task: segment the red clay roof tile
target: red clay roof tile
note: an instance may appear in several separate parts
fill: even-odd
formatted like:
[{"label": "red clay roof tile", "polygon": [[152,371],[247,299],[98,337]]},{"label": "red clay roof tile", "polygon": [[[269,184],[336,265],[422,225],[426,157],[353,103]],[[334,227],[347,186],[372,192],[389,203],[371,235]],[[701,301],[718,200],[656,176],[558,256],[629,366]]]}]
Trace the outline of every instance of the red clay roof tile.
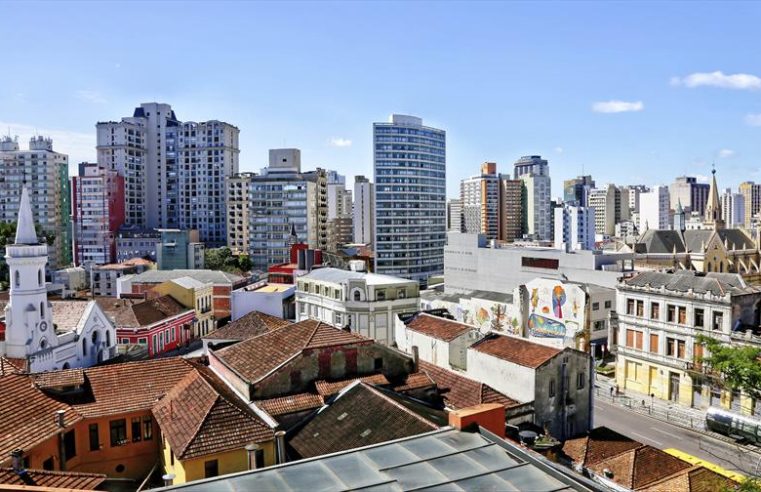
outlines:
[{"label": "red clay roof tile", "polygon": [[534,368],[539,367],[557,355],[562,352],[562,350],[532,342],[522,338],[510,336],[492,334],[483,339],[471,346],[471,349],[496,357],[503,360],[527,367]]},{"label": "red clay roof tile", "polygon": [[420,313],[406,324],[407,328],[413,331],[448,342],[454,340],[460,336],[476,329],[477,328],[455,321],[425,313]]}]

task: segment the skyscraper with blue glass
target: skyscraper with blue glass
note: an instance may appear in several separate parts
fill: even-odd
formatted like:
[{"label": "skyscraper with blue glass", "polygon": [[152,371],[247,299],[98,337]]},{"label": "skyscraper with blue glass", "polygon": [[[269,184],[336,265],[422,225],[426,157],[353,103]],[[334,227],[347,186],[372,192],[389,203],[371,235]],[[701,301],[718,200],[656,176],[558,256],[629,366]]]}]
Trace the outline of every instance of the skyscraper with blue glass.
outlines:
[{"label": "skyscraper with blue glass", "polygon": [[446,240],[446,133],[442,130],[424,126],[421,118],[403,115],[392,115],[388,123],[374,123],[374,173],[376,185],[375,196],[375,272],[413,279],[425,284],[429,276],[443,274],[443,251]]}]

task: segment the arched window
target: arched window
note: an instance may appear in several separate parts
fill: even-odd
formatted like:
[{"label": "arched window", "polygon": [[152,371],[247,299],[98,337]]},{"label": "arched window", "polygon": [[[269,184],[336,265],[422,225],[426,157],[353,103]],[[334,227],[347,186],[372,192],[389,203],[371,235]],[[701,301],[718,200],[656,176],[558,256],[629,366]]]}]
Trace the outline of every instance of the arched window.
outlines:
[{"label": "arched window", "polygon": [[43,318],[45,317],[45,311],[44,307],[45,303],[44,301],[42,302],[40,302],[40,317]]},{"label": "arched window", "polygon": [[87,340],[88,339],[84,338],[82,340],[82,348],[83,356],[87,356]]},{"label": "arched window", "polygon": [[41,286],[43,285],[43,280],[44,282],[42,269],[41,268],[38,272],[38,285]]},{"label": "arched window", "polygon": [[69,362],[67,362],[63,364],[62,369],[65,370],[69,369],[70,367],[70,366]]},{"label": "arched window", "polygon": [[719,264],[719,272],[722,273],[723,273],[724,269],[723,264],[723,262]]},{"label": "arched window", "polygon": [[40,341],[40,349],[43,350],[46,348],[47,348],[47,340],[44,338],[43,337]]},{"label": "arched window", "polygon": [[95,344],[98,342],[99,332],[96,330],[95,330],[92,335],[92,343]]},{"label": "arched window", "polygon": [[355,290],[353,294],[353,297],[354,301],[360,301],[361,299],[361,294],[359,290]]},{"label": "arched window", "polygon": [[14,283],[15,287],[20,287],[20,274],[18,270],[17,269],[14,273]]}]

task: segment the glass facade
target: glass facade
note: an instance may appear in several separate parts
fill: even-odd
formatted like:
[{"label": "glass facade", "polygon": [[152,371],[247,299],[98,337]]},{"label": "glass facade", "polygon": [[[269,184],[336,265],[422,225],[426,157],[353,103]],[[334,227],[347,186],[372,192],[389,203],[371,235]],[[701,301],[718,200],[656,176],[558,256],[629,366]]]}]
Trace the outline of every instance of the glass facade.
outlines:
[{"label": "glass facade", "polygon": [[407,116],[393,115],[390,123],[374,123],[374,170],[376,186],[375,201],[375,272],[413,279],[425,283],[429,276],[443,274],[443,250],[446,240],[446,131],[423,126],[421,119]]}]

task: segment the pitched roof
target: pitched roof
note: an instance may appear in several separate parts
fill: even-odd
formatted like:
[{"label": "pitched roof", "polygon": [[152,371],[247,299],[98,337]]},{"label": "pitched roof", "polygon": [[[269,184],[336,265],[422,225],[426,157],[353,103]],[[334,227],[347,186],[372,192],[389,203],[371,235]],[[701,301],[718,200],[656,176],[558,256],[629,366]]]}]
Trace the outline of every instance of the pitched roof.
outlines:
[{"label": "pitched roof", "polygon": [[523,404],[508,397],[487,385],[469,378],[450,370],[445,369],[424,361],[419,361],[420,370],[428,375],[436,384],[447,407],[456,410],[486,403],[498,403],[508,408]]},{"label": "pitched roof", "polygon": [[73,301],[50,301],[52,308],[52,319],[57,331],[71,331],[76,329],[91,306],[91,301]]},{"label": "pitched roof", "polygon": [[306,349],[362,343],[369,344],[373,341],[357,335],[314,320],[307,320],[273,330],[231,346],[212,352],[216,357],[250,383],[258,382],[272,371]]},{"label": "pitched roof", "polygon": [[174,357],[107,365],[85,369],[85,375],[88,385],[90,399],[72,405],[83,416],[90,418],[150,409],[156,401],[193,369],[192,364],[179,357]]},{"label": "pitched roof", "polygon": [[64,387],[71,386],[82,386],[85,382],[84,370],[81,367],[76,369],[72,369],[52,371],[34,374],[33,376],[34,384],[39,388],[43,389]]},{"label": "pitched roof", "polygon": [[103,474],[71,472],[53,471],[34,469],[27,469],[22,476],[9,467],[0,467],[0,484],[5,485],[12,485],[42,487],[73,490],[94,490],[107,480],[107,476]]},{"label": "pitched roof", "polygon": [[325,407],[290,440],[291,447],[303,458],[318,456],[388,441],[436,430],[438,426],[371,386],[361,382],[357,382],[341,392],[334,401]]},{"label": "pitched roof", "polygon": [[316,281],[340,284],[353,280],[364,280],[367,285],[392,285],[411,284],[415,282],[408,279],[380,274],[354,271],[328,267],[314,269],[307,274],[299,277],[304,280],[316,280]]},{"label": "pitched roof", "polygon": [[293,395],[282,397],[256,401],[256,405],[273,417],[307,410],[316,409],[322,407],[324,402],[320,395],[311,393],[301,393]]},{"label": "pitched roof", "polygon": [[190,277],[203,283],[222,284],[228,285],[237,283],[244,280],[244,277],[230,273],[216,270],[201,270],[178,269],[174,270],[148,270],[132,277],[132,284],[148,283],[151,284],[158,284],[183,277]]},{"label": "pitched roof", "polygon": [[26,372],[27,368],[27,363],[26,359],[9,358],[5,356],[0,356],[0,376],[3,376],[11,374],[20,374]]},{"label": "pitched roof", "polygon": [[402,392],[434,386],[435,382],[424,372],[409,373],[403,382],[394,385],[382,374],[374,374],[367,376],[332,381],[320,380],[315,382],[317,393],[323,397],[328,397],[337,393],[346,387],[357,381],[377,386],[383,386],[392,389],[397,392]]},{"label": "pitched roof", "polygon": [[663,289],[673,292],[686,293],[691,290],[696,293],[702,294],[709,293],[713,295],[723,297],[726,293],[739,294],[755,289],[751,286],[747,286],[740,276],[736,274],[709,273],[705,275],[698,275],[694,272],[688,271],[680,271],[672,273],[648,271],[639,273],[623,282],[626,286],[639,287],[647,287],[653,289]]},{"label": "pitched roof", "polygon": [[649,485],[656,481],[691,467],[690,464],[651,446],[645,445],[632,449],[600,461],[588,467],[598,475],[605,475],[604,469],[612,472],[611,480],[620,485],[633,490],[639,489]]},{"label": "pitched roof", "polygon": [[192,310],[184,306],[169,295],[166,295],[146,300],[137,299],[119,299],[104,297],[96,299],[101,308],[114,323],[117,328],[136,328],[150,325]]},{"label": "pitched roof", "polygon": [[268,331],[292,324],[292,322],[280,318],[256,311],[252,311],[244,316],[205,336],[204,339],[221,340],[246,340],[262,334]]},{"label": "pitched roof", "polygon": [[27,375],[13,375],[0,376],[0,407],[4,416],[0,420],[0,456],[7,457],[13,449],[29,449],[43,441],[56,435],[60,430],[56,422],[55,415],[58,410],[64,410],[64,425],[69,426],[82,419],[81,415],[68,405],[52,398],[39,389],[33,386],[31,377]]},{"label": "pitched roof", "polygon": [[652,483],[644,488],[639,490],[649,492],[670,492],[674,491],[693,492],[712,492],[722,490],[733,490],[737,487],[737,483],[729,478],[712,471],[702,466],[694,466],[691,468],[680,471],[672,475]]},{"label": "pitched roof", "polygon": [[449,342],[475,329],[471,326],[455,321],[425,313],[419,313],[411,320],[406,323],[407,328],[413,331],[426,335],[430,337]]},{"label": "pitched roof", "polygon": [[470,347],[471,349],[496,357],[500,359],[530,368],[537,368],[562,352],[562,350],[532,342],[522,338],[503,335],[491,334]]},{"label": "pitched roof", "polygon": [[567,440],[564,444],[562,450],[575,463],[582,466],[587,467],[619,454],[643,446],[641,443],[614,431],[606,427],[597,427],[584,436]]},{"label": "pitched roof", "polygon": [[153,406],[153,413],[176,457],[180,459],[188,459],[242,448],[249,443],[274,440],[274,431],[264,422],[235,395],[209,370],[198,365],[194,370],[185,375],[160,401]]},{"label": "pitched roof", "polygon": [[185,277],[176,278],[170,281],[186,289],[193,289],[205,287],[209,284],[200,281],[194,278],[187,276],[183,276]]}]

